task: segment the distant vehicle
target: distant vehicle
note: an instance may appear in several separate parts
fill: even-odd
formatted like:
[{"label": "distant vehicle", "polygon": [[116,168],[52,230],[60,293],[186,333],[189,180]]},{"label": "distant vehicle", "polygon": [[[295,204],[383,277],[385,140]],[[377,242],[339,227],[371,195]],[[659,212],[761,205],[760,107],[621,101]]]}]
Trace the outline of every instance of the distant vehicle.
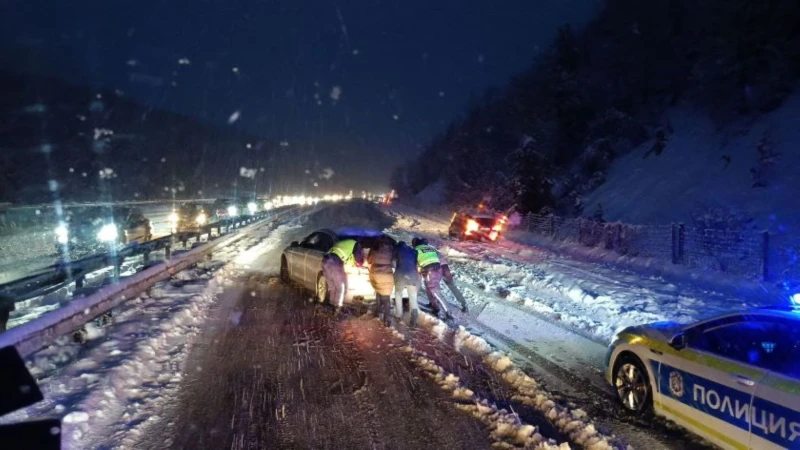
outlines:
[{"label": "distant vehicle", "polygon": [[760,450],[800,448],[800,310],[786,309],[756,309],[723,315],[688,325],[665,322],[627,328],[618,333],[608,350],[606,379],[614,388],[623,407],[634,414],[645,414],[652,411],[673,421],[725,449],[756,449]]},{"label": "distant vehicle", "polygon": [[203,231],[205,225],[209,224],[209,218],[207,212],[200,206],[194,203],[185,203],[178,210],[170,214],[170,224],[172,233],[198,233]]},{"label": "distant vehicle", "polygon": [[211,208],[212,213],[215,218],[219,219],[223,219],[235,217],[242,213],[241,206],[237,204],[234,200],[230,199],[217,199],[213,204]]},{"label": "distant vehicle", "polygon": [[[316,300],[322,303],[328,299],[327,282],[322,272],[322,259],[335,243],[344,239],[354,239],[359,242],[365,254],[365,260],[370,250],[376,247],[381,238],[385,237],[394,243],[394,239],[377,230],[353,228],[343,228],[335,230],[322,229],[310,234],[300,242],[294,242],[284,250],[281,259],[280,277],[284,282],[293,281],[315,293]],[[368,268],[364,267],[345,266],[345,270],[347,277],[347,290],[345,296],[345,302],[351,302],[357,300],[375,300],[375,291],[370,282]]]},{"label": "distant vehicle", "polygon": [[463,240],[471,240],[488,241],[493,242],[497,241],[505,230],[507,222],[507,218],[502,215],[493,215],[489,214],[457,212],[453,216],[448,230],[449,236]]},{"label": "distant vehicle", "polygon": [[137,242],[146,242],[152,239],[152,227],[150,222],[139,209],[122,207],[115,208],[109,213],[107,209],[99,208],[68,209],[63,220],[55,229],[55,244],[58,251],[62,254],[66,254],[70,249],[97,250],[115,246],[122,246]]}]

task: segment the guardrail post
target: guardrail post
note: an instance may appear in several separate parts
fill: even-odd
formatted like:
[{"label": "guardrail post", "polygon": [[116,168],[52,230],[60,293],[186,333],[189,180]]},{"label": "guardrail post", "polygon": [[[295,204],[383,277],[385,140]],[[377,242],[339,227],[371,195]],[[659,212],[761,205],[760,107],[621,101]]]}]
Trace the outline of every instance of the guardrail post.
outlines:
[{"label": "guardrail post", "polygon": [[677,258],[678,264],[685,264],[685,224],[679,222],[678,226],[677,245]]},{"label": "guardrail post", "polygon": [[145,251],[143,254],[143,262],[146,263],[150,262],[150,253],[149,251]]},{"label": "guardrail post", "polygon": [[770,239],[768,230],[762,233],[762,273],[763,281],[768,281],[769,277],[769,241]]},{"label": "guardrail post", "polygon": [[85,276],[79,276],[79,277],[75,279],[75,287],[79,289],[84,287],[85,283]]},{"label": "guardrail post", "polygon": [[169,260],[171,257],[171,245],[167,245],[165,248],[165,259]]},{"label": "guardrail post", "polygon": [[616,227],[616,232],[614,248],[618,251],[622,249],[622,237],[623,227],[622,223],[617,223],[615,229]]},{"label": "guardrail post", "polygon": [[556,231],[556,222],[555,215],[551,214],[549,218],[549,233],[551,237],[555,237]]}]

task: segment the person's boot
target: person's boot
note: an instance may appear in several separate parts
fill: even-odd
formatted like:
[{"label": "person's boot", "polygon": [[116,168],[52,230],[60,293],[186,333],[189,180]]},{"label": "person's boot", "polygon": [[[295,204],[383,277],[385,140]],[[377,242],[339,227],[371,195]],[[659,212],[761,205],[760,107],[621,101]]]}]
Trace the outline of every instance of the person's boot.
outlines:
[{"label": "person's boot", "polygon": [[466,313],[468,313],[468,308],[466,304],[463,304],[461,308],[461,312]]},{"label": "person's boot", "polygon": [[410,327],[416,327],[417,325],[418,315],[418,311],[417,309],[413,309],[410,313],[410,317],[409,324]]}]

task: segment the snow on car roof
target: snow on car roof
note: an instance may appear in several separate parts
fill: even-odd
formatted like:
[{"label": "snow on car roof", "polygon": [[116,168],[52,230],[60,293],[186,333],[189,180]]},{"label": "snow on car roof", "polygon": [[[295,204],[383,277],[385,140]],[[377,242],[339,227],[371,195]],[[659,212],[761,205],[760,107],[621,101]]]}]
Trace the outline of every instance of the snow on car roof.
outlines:
[{"label": "snow on car roof", "polygon": [[378,237],[383,236],[383,232],[377,230],[365,228],[346,227],[342,227],[334,230],[337,236],[364,237]]}]

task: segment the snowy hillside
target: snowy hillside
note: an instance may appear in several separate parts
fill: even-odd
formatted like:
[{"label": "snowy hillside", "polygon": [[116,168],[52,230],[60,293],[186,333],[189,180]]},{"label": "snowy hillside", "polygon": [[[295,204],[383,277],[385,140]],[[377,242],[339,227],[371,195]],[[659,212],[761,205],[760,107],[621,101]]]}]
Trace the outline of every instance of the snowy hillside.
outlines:
[{"label": "snowy hillside", "polygon": [[608,173],[606,182],[586,197],[584,212],[590,214],[601,205],[606,220],[636,223],[665,223],[681,221],[692,224],[694,214],[715,210],[732,212],[752,217],[754,227],[793,232],[800,227],[800,209],[797,204],[800,193],[800,180],[797,176],[800,158],[800,95],[796,94],[788,98],[782,107],[753,121],[737,123],[724,129],[718,129],[705,114],[686,106],[678,107],[667,112],[673,131],[668,137],[665,149],[659,154],[646,155],[653,146],[652,140],[614,161]]}]

